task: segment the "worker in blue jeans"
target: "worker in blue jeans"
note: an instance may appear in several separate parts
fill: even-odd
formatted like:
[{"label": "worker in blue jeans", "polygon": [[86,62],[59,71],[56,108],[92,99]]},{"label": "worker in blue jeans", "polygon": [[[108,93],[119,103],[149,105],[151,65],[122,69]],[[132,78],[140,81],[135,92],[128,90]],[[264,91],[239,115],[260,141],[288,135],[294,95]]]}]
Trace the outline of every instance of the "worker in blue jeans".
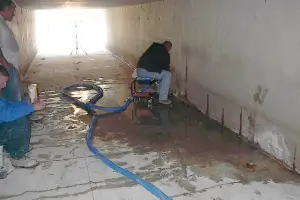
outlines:
[{"label": "worker in blue jeans", "polygon": [[172,103],[168,98],[171,81],[172,72],[174,71],[174,68],[170,66],[170,55],[169,53],[172,47],[172,43],[170,41],[166,41],[162,44],[158,43],[153,43],[143,54],[138,61],[137,66],[136,72],[138,77],[147,77],[157,79],[158,83],[159,102],[162,104],[168,105]]},{"label": "worker in blue jeans", "polygon": [[[45,106],[39,102],[34,104],[29,104],[28,100],[18,99],[23,97],[23,95],[21,92],[21,85],[19,81],[19,76],[17,71],[14,67],[10,67],[8,70],[0,65],[0,145],[4,145],[4,148],[10,156],[11,162],[14,167],[18,167],[29,168],[37,166],[39,162],[30,159],[25,156],[29,149],[30,137],[30,123],[28,115],[35,111],[42,110]],[[10,99],[6,98],[7,95]],[[6,95],[3,93],[9,93]]]}]

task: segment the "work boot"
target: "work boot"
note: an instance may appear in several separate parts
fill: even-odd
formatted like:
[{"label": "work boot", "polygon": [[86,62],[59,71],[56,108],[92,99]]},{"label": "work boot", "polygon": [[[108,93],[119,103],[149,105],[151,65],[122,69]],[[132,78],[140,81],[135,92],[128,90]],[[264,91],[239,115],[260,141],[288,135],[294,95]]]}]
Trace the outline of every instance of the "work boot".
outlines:
[{"label": "work boot", "polygon": [[33,112],[35,113],[31,114],[30,119],[30,121],[34,122],[38,122],[44,119],[45,115],[43,112]]},{"label": "work boot", "polygon": [[33,168],[39,165],[39,162],[37,160],[24,157],[25,158],[20,159],[16,160],[18,159],[12,159],[11,157],[10,161],[11,159],[11,163],[14,167],[19,168]]},{"label": "work boot", "polygon": [[160,100],[159,103],[166,105],[170,105],[172,102],[169,100]]}]

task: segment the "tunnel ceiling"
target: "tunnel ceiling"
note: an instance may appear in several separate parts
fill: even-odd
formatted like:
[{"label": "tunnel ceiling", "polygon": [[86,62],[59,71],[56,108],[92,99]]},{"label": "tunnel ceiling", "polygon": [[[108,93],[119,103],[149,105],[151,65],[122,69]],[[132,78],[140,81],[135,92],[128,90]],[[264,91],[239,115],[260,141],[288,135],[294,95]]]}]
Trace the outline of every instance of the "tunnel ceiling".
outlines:
[{"label": "tunnel ceiling", "polygon": [[65,7],[105,7],[120,6],[138,4],[153,2],[156,1],[160,1],[158,0],[15,0],[16,3],[21,7],[27,8],[30,9],[47,9]]}]

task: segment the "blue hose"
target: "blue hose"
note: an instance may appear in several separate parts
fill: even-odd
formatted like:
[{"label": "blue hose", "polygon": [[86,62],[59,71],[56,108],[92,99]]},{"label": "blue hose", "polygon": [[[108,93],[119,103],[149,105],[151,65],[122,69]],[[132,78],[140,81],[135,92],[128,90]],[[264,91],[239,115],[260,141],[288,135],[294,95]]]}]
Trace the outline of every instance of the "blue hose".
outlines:
[{"label": "blue hose", "polygon": [[[98,118],[108,117],[107,116],[125,111],[130,104],[134,101],[134,97],[129,97],[122,106],[116,107],[104,107],[95,105],[103,96],[103,89],[100,87],[95,85],[81,84],[69,86],[63,89],[63,93],[65,97],[66,97],[77,105],[89,112],[89,111],[100,110],[107,112],[108,113],[97,115],[94,113],[86,139],[87,145],[90,151],[104,163],[115,171],[119,173],[137,183],[141,185],[159,199],[162,200],[172,200],[172,198],[168,196],[161,191],[157,187],[127,170],[122,168],[110,160],[98,151],[98,149],[93,146],[92,139],[96,123]],[[87,103],[80,102],[80,101],[70,95],[69,92],[74,90],[83,89],[96,90],[97,94]],[[150,86],[147,86],[140,91],[146,91]]]}]

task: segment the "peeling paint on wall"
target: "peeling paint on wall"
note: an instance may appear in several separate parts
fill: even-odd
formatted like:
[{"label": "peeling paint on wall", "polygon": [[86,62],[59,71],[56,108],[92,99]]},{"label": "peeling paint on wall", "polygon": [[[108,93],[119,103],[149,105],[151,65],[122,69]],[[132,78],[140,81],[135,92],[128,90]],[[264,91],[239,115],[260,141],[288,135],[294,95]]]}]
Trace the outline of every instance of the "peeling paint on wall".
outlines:
[{"label": "peeling paint on wall", "polygon": [[254,95],[254,99],[255,103],[259,103],[257,104],[261,105],[263,104],[268,93],[268,89],[263,88],[262,86],[258,86],[257,89],[256,93]]},{"label": "peeling paint on wall", "polygon": [[289,166],[292,166],[292,162],[291,162],[293,154],[290,152],[285,143],[284,136],[275,129],[273,130],[261,130],[257,135],[255,142],[264,150],[271,155],[272,155],[279,159]]}]

